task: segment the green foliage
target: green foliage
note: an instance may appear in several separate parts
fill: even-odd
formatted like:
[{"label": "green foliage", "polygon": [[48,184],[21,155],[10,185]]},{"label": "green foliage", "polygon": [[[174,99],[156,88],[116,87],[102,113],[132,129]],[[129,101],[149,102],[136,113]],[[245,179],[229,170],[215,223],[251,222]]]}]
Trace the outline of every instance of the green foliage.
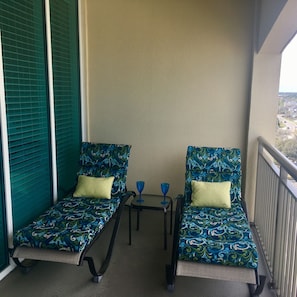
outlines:
[{"label": "green foliage", "polygon": [[297,138],[295,137],[291,139],[282,140],[278,139],[276,142],[276,146],[278,150],[279,150],[288,158],[293,161],[297,161]]},{"label": "green foliage", "polygon": [[279,93],[279,103],[277,123],[276,132],[276,148],[281,152],[289,159],[295,163],[297,163],[297,126],[296,122],[297,110],[297,93]]}]

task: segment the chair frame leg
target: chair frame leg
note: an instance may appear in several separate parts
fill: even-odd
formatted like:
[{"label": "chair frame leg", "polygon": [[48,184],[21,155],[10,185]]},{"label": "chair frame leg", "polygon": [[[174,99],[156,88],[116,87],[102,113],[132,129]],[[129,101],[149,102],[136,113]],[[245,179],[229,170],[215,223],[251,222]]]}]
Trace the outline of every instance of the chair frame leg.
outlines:
[{"label": "chair frame leg", "polygon": [[173,236],[173,241],[172,252],[171,263],[167,265],[166,266],[166,274],[167,290],[171,292],[173,292],[175,287],[175,282],[176,272],[178,253],[179,230],[180,229],[181,215],[183,208],[184,201],[184,197],[182,196],[178,196],[177,199],[177,203],[175,215],[175,220]]},{"label": "chair frame leg", "polygon": [[87,261],[90,273],[92,274],[93,278],[93,282],[99,283],[101,280],[109,265],[111,259],[115,241],[118,232],[120,221],[121,215],[125,204],[129,196],[123,198],[116,214],[115,221],[108,249],[105,258],[100,267],[99,270],[96,270],[94,261],[92,257],[87,256],[83,255],[82,259],[83,261]]},{"label": "chair frame leg", "polygon": [[166,275],[167,289],[169,292],[173,292],[175,287],[175,276],[174,267],[171,266],[173,265],[166,265]]},{"label": "chair frame leg", "polygon": [[248,284],[249,288],[250,296],[253,297],[260,296],[264,288],[266,280],[266,276],[262,275],[259,275],[257,284],[256,285]]}]

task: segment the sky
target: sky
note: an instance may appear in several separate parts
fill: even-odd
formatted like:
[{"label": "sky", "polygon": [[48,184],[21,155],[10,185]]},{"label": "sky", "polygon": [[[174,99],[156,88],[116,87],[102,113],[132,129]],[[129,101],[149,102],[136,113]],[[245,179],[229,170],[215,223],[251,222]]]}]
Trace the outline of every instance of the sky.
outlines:
[{"label": "sky", "polygon": [[281,68],[280,79],[279,92],[297,92],[297,33],[295,36],[283,51],[282,56]]}]

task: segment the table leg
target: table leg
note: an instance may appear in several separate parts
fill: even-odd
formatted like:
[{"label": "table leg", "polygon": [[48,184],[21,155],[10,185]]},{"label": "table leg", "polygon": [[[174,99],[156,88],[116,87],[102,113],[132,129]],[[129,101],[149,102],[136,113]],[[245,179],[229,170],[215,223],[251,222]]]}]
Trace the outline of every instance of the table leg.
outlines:
[{"label": "table leg", "polygon": [[129,205],[129,245],[131,245],[131,205]]},{"label": "table leg", "polygon": [[165,207],[164,210],[164,249],[167,250],[167,211]]},{"label": "table leg", "polygon": [[137,225],[136,229],[138,232],[139,228],[139,221],[140,217],[139,219],[140,213],[140,209],[137,209]]},{"label": "table leg", "polygon": [[172,218],[173,220],[172,215],[173,202],[171,198],[170,201],[170,234],[172,234]]}]

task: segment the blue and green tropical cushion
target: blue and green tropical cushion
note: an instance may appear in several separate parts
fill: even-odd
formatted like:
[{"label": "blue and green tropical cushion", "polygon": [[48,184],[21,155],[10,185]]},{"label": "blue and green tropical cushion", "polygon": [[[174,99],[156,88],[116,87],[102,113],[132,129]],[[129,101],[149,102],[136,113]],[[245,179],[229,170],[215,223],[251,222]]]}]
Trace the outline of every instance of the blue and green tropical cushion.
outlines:
[{"label": "blue and green tropical cushion", "polygon": [[232,203],[232,208],[228,209],[218,208],[205,208],[193,207],[188,205],[184,207],[183,217],[181,222],[179,246],[179,260],[191,261],[209,264],[218,264],[230,266],[240,266],[250,268],[257,268],[258,262],[258,255],[256,246],[252,238],[252,234],[244,211],[240,203]]},{"label": "blue and green tropical cushion", "polygon": [[88,142],[83,142],[81,148],[80,161],[81,167],[77,175],[84,175],[96,177],[105,177],[114,176],[115,178],[113,183],[112,192],[112,196],[114,197],[126,191],[126,183],[128,164],[130,153],[131,145],[111,144],[94,143]]},{"label": "blue and green tropical cushion", "polygon": [[85,249],[111,218],[116,211],[120,203],[120,198],[105,199],[87,198],[73,198],[69,197],[63,199],[49,209],[30,224],[16,232],[14,236],[14,246],[52,249],[75,252],[79,252]]},{"label": "blue and green tropical cushion", "polygon": [[[250,268],[257,268],[258,262],[258,255],[256,246],[253,240],[252,235],[246,215],[242,207],[241,200],[241,157],[240,150],[236,148],[218,148],[189,146],[187,151],[186,162],[185,185],[185,205],[183,211],[181,223],[178,256],[180,260],[191,261],[202,263],[220,264],[230,266],[240,266]],[[192,190],[191,185],[192,180],[211,182],[231,181],[231,185],[230,192],[231,208],[227,209],[223,208],[196,207],[190,206]]]}]

